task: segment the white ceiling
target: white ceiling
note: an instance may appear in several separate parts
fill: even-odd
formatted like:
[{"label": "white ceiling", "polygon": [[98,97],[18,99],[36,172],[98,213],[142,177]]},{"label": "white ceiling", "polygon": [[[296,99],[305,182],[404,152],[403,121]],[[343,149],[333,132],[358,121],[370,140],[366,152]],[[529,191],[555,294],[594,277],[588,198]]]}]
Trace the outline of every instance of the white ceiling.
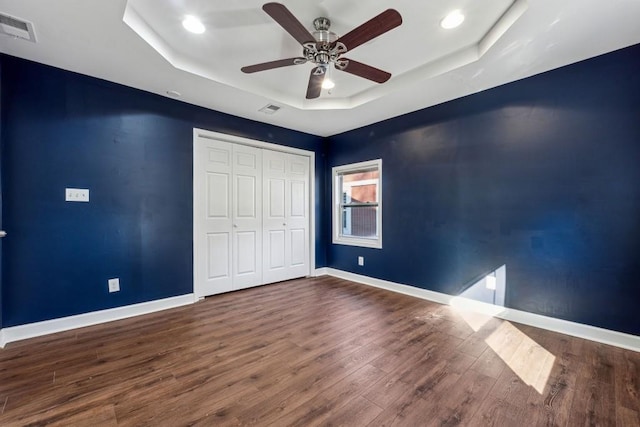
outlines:
[{"label": "white ceiling", "polygon": [[[394,74],[389,82],[379,85],[343,72],[335,72],[336,88],[329,93],[324,90],[318,100],[306,101],[304,97],[311,64],[305,64],[250,74],[241,73],[240,66],[299,56],[302,48],[260,8],[265,0],[224,1],[214,0],[130,0],[128,8],[126,0],[0,0],[0,12],[33,22],[37,38],[36,43],[0,35],[0,51],[9,54],[167,96],[167,91],[178,91],[182,101],[246,118],[322,136],[329,136],[477,92],[640,42],[640,0],[442,0],[438,2],[421,2],[409,0],[355,2],[341,0],[281,1],[311,31],[314,17],[325,16],[332,20],[331,30],[342,35],[388,8],[395,8],[403,17],[403,25],[344,55]],[[201,37],[183,31],[180,22],[185,14],[199,15],[208,29]],[[443,30],[438,23],[452,9],[463,9],[467,19],[457,30]],[[270,102],[282,107],[276,114],[268,115],[257,111]]]}]

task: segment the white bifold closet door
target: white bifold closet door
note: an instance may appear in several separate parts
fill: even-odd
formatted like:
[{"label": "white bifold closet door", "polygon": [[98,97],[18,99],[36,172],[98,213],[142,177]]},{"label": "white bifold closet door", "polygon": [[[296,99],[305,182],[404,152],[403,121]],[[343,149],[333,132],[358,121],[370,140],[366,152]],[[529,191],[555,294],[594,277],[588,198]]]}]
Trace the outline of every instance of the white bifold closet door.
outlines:
[{"label": "white bifold closet door", "polygon": [[194,207],[204,224],[200,235],[196,236],[199,255],[196,264],[199,274],[201,295],[210,295],[262,284],[262,149],[212,140],[206,140],[206,154],[195,161],[200,163],[200,170],[204,170],[204,175],[196,179],[196,188],[205,203],[194,203]]},{"label": "white bifold closet door", "polygon": [[210,139],[199,139],[194,154],[194,259],[195,291],[198,296],[211,295],[309,275],[309,157],[302,156]]},{"label": "white bifold closet door", "polygon": [[267,150],[263,150],[263,197],[264,203],[263,226],[263,279],[264,283],[270,283],[307,275],[309,271],[308,266],[309,248],[308,233],[309,215],[309,161],[309,157]]}]

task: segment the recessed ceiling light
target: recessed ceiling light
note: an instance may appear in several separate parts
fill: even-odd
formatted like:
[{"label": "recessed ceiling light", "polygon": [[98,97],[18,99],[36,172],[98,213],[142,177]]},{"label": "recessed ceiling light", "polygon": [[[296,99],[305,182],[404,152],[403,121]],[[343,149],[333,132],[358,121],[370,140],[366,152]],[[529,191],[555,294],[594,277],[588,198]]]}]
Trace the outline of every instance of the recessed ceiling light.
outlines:
[{"label": "recessed ceiling light", "polygon": [[181,97],[181,93],[177,91],[173,90],[169,90],[165,92],[170,96],[173,97]]},{"label": "recessed ceiling light", "polygon": [[464,14],[459,10],[455,10],[451,12],[445,17],[441,20],[440,24],[442,28],[447,29],[452,29],[457,27],[462,24],[465,18]]},{"label": "recessed ceiling light", "polygon": [[187,30],[193,33],[197,34],[201,34],[205,32],[205,27],[201,21],[196,17],[192,15],[187,15],[182,22],[183,27]]}]

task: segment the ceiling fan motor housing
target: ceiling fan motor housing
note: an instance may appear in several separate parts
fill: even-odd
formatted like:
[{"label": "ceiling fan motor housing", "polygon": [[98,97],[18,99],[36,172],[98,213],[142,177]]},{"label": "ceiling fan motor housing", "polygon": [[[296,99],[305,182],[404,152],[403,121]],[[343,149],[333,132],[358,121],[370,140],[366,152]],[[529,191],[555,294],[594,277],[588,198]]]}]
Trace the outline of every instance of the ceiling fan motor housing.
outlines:
[{"label": "ceiling fan motor housing", "polygon": [[317,43],[321,44],[330,44],[338,39],[337,35],[329,30],[331,22],[328,18],[324,17],[317,17],[313,22],[315,30],[313,34],[315,38]]},{"label": "ceiling fan motor housing", "polygon": [[318,17],[313,22],[315,30],[313,34],[315,41],[302,44],[304,48],[303,55],[307,60],[321,66],[324,70],[331,63],[337,64],[340,55],[348,50],[343,43],[334,43],[339,39],[337,35],[329,30],[332,21],[325,17]]}]

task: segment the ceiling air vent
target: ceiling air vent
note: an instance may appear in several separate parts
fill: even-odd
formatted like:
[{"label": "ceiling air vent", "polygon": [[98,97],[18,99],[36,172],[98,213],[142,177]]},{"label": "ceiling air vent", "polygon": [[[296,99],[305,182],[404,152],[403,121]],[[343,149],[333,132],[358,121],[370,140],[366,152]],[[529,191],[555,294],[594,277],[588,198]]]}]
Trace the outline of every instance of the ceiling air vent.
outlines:
[{"label": "ceiling air vent", "polygon": [[0,13],[0,34],[4,34],[9,36],[26,40],[33,42],[36,42],[35,32],[32,23],[8,15]]},{"label": "ceiling air vent", "polygon": [[272,104],[267,104],[267,105],[259,110],[259,111],[270,115],[276,113],[282,107]]}]

